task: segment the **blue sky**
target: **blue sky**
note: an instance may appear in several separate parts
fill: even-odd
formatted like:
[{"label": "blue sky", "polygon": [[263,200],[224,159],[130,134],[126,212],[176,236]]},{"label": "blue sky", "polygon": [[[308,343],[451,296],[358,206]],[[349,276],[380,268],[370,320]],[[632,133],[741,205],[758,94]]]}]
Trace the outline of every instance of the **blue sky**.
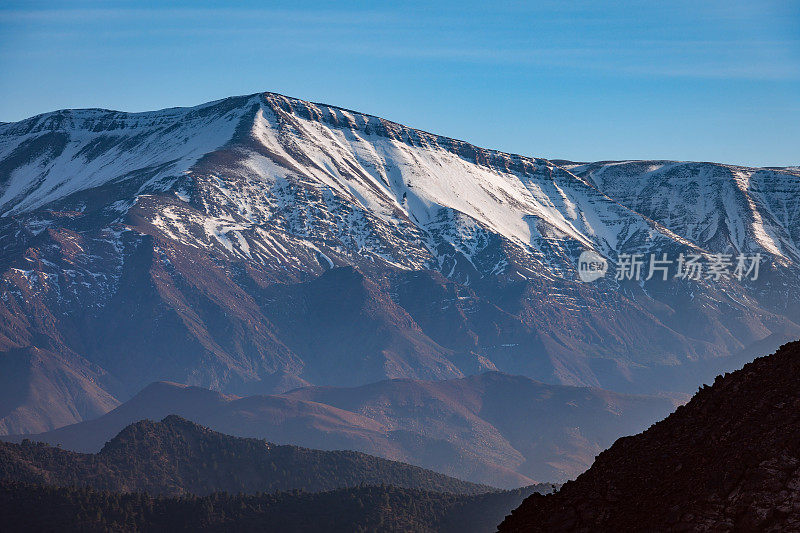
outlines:
[{"label": "blue sky", "polygon": [[755,165],[800,165],[800,1],[599,2],[595,1],[491,2],[126,2],[73,1],[67,3],[6,0],[0,8],[0,121],[12,121],[59,108],[98,107],[137,111],[196,104],[228,96],[267,90],[362,111],[490,148],[529,155],[577,160],[652,158],[706,160]]}]

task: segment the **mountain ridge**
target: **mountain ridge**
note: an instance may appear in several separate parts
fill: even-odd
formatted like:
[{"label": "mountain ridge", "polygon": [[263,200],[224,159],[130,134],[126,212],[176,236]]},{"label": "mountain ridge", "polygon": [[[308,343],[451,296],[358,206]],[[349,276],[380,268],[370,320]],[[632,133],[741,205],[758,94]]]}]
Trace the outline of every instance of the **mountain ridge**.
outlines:
[{"label": "mountain ridge", "polygon": [[60,486],[83,486],[111,492],[145,492],[152,495],[208,495],[216,492],[247,493],[299,490],[317,492],[355,486],[387,484],[407,488],[464,494],[474,494],[496,491],[493,487],[473,484],[417,467],[350,451],[323,451],[228,436],[208,429],[175,415],[170,415],[159,421],[140,420],[122,429],[95,454],[81,454],[26,441],[20,444],[0,443],[3,465],[0,474],[1,480]]},{"label": "mountain ridge", "polygon": [[99,454],[80,454],[26,440],[19,444],[0,443],[0,511],[4,526],[13,530],[45,530],[94,531],[117,530],[212,530],[263,531],[265,526],[284,531],[346,531],[379,529],[383,531],[491,531],[500,518],[533,491],[551,491],[555,485],[538,485],[507,491],[470,483],[416,467],[354,452],[317,450],[277,445],[262,440],[237,438],[218,433],[171,414],[159,422],[141,420],[126,427],[104,445]]},{"label": "mountain ridge", "polygon": [[[29,438],[85,453],[96,453],[110,439],[128,425],[142,419],[158,420],[172,413],[227,434],[327,450],[348,449],[414,464],[467,480],[510,489],[543,481],[561,482],[585,470],[593,457],[618,437],[640,431],[653,420],[671,411],[675,405],[670,399],[616,394],[601,390],[542,384],[521,376],[489,373],[437,383],[398,379],[350,388],[304,387],[280,395],[239,397],[201,388],[163,382],[150,385],[131,400],[100,418],[68,426],[44,434],[3,437],[16,442]],[[535,426],[528,431],[519,432],[514,424],[522,418]]]}]

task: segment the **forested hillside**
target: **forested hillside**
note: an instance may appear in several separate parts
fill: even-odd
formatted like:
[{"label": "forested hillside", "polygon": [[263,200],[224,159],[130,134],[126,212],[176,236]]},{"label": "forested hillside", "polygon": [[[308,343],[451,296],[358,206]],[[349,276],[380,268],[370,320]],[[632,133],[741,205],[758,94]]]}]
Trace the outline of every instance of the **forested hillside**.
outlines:
[{"label": "forested hillside", "polygon": [[215,494],[203,497],[155,498],[142,494],[105,493],[83,488],[59,488],[0,482],[0,515],[3,519],[3,527],[10,531],[128,531],[228,531],[352,533],[356,532],[487,533],[495,531],[496,524],[534,489],[529,488],[470,496],[447,494],[387,486],[350,488],[318,493],[294,492],[248,495]]},{"label": "forested hillside", "polygon": [[0,480],[62,486],[76,485],[117,492],[140,491],[159,495],[208,494],[213,492],[248,493],[292,490],[321,491],[353,486],[390,484],[402,487],[462,494],[485,493],[496,489],[463,481],[419,467],[349,451],[322,451],[286,445],[275,445],[262,440],[232,437],[215,432],[176,416],[170,416],[159,422],[144,420],[126,427],[97,454],[82,454],[28,441],[18,444],[0,443]]}]

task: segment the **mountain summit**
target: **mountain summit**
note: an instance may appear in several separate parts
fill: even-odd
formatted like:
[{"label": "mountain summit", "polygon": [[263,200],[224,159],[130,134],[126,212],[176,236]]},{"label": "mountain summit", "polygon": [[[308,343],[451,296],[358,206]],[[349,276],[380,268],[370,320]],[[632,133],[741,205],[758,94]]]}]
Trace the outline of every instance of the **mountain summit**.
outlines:
[{"label": "mountain summit", "polygon": [[[699,381],[800,333],[798,302],[788,296],[797,288],[800,241],[800,173],[795,169],[758,169],[719,164],[654,161],[573,163],[505,154],[343,109],[266,93],[221,100],[195,107],[140,113],[67,109],[0,126],[0,433],[43,431],[105,413],[153,381],[168,380],[243,394],[282,392],[301,385],[357,386],[387,378],[446,379],[497,370],[549,382],[640,392],[693,390]],[[659,255],[762,254],[759,279],[617,281],[613,276],[583,284],[575,266],[584,251],[593,251],[614,267],[630,254]]]}]

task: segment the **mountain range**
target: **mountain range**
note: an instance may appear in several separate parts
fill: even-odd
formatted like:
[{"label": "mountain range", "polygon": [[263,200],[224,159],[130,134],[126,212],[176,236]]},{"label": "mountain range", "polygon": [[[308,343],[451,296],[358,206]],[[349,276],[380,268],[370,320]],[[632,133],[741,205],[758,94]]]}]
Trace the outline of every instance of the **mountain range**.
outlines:
[{"label": "mountain range", "polygon": [[[601,388],[633,394],[687,393],[716,374],[800,334],[798,292],[800,249],[800,171],[796,168],[749,168],[724,164],[668,161],[570,162],[504,154],[365,114],[267,92],[192,106],[137,114],[95,109],[57,111],[0,126],[0,434],[39,433],[104,415],[154,382],[166,380],[241,396],[282,394],[302,386],[293,401],[324,397],[324,387],[353,390],[389,379],[451,381],[491,372],[524,376],[547,384]],[[617,280],[613,275],[583,284],[575,265],[583,251],[594,251],[617,270],[626,254],[762,255],[758,279],[686,279]]]},{"label": "mountain range", "polygon": [[463,479],[504,488],[515,488],[541,482],[562,482],[584,471],[598,453],[609,446],[618,436],[637,433],[675,408],[672,399],[626,395],[595,389],[542,384],[523,377],[494,373],[437,382],[390,380],[353,388],[307,387],[279,395],[241,397],[201,388],[163,382],[151,385],[125,403],[101,417],[40,434],[2,437],[18,442],[28,438],[78,452],[97,453],[122,429],[143,419],[158,420],[174,413],[223,433],[327,450],[355,450],[417,465]]}]

